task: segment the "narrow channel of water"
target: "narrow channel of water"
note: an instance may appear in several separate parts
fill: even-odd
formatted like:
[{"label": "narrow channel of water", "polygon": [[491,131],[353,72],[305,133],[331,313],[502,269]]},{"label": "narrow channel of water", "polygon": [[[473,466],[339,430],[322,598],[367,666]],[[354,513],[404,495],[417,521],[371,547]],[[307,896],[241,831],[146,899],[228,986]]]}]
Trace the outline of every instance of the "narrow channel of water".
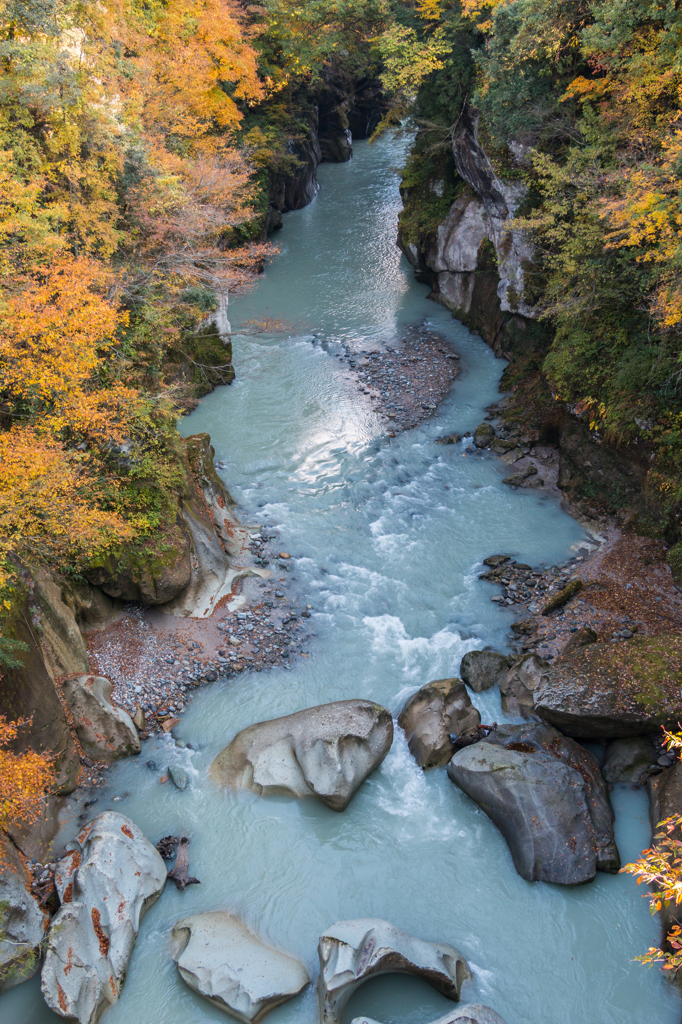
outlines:
[{"label": "narrow channel of water", "polygon": [[[254,292],[229,307],[233,326],[268,316],[289,321],[290,331],[235,338],[236,382],[211,394],[181,426],[183,433],[210,431],[225,481],[248,518],[279,528],[281,548],[293,554],[287,589],[313,605],[316,633],[307,656],[283,668],[215,684],[196,695],[176,733],[198,749],[180,750],[167,738],[146,743],[141,757],[114,767],[95,810],[114,808],[132,817],[152,840],[185,829],[192,835],[190,868],[203,882],[181,893],[168,889],[144,920],[121,1001],[105,1014],[106,1024],[205,1024],[229,1019],[182,984],[169,957],[169,929],[181,917],[200,910],[232,909],[266,940],[300,956],[315,977],[317,936],[337,919],[383,917],[423,938],[449,942],[463,951],[475,974],[463,997],[490,1004],[512,1024],[678,1024],[680,1004],[659,973],[632,963],[632,958],[658,940],[658,927],[632,878],[600,875],[593,884],[573,889],[526,882],[515,873],[505,841],[485,815],[438,770],[423,774],[413,763],[399,729],[391,753],[340,815],[316,802],[270,799],[219,790],[207,779],[211,760],[242,727],[337,698],[370,697],[398,713],[407,697],[426,681],[456,674],[463,652],[490,643],[502,649],[513,614],[491,604],[491,587],[476,580],[484,556],[502,550],[530,562],[562,560],[583,537],[580,527],[538,492],[511,491],[501,484],[504,467],[490,454],[472,457],[431,442],[445,431],[474,428],[495,396],[503,365],[483,343],[432,303],[394,246],[399,199],[395,169],[403,161],[405,142],[385,139],[376,145],[358,144],[353,162],[320,168],[321,193],[309,208],[286,217],[279,256]],[[462,375],[432,420],[392,440],[338,359],[340,342],[357,350],[399,342],[404,325],[425,320],[461,353]],[[388,1024],[427,1024],[453,1005],[425,985],[410,979],[384,978],[362,987],[346,1010],[345,1021],[362,1012]],[[621,789],[613,795],[622,860],[634,858],[649,840],[645,794]],[[43,1006],[36,979],[0,998],[2,1024],[47,1024],[58,1019]],[[270,1024],[315,1024],[318,1006],[313,988],[269,1015]],[[192,777],[184,793],[163,785],[143,764],[148,758],[183,763]],[[498,696],[489,692],[474,698],[485,721],[501,717]]]}]

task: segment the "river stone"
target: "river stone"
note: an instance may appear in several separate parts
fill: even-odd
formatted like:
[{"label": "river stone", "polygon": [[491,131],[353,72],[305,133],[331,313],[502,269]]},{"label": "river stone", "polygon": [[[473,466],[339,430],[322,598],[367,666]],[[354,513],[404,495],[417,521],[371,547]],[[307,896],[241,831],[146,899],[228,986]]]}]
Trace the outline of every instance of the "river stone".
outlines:
[{"label": "river stone", "polygon": [[75,729],[85,754],[91,758],[110,762],[120,758],[139,753],[141,748],[137,731],[131,718],[123,709],[114,707],[111,703],[112,684],[107,678],[91,675],[68,678],[63,685],[64,696],[75,721]]},{"label": "river stone", "polygon": [[517,473],[503,478],[502,482],[505,484],[516,487],[520,487],[530,477],[536,475],[538,471],[536,467],[532,465],[528,465]]},{"label": "river stone", "polygon": [[49,924],[49,916],[43,911],[30,891],[31,878],[15,846],[4,834],[0,831],[0,994],[33,976],[39,969],[42,956],[42,948],[46,930]]},{"label": "river stone", "polygon": [[[445,1015],[430,1023],[432,1024],[507,1024],[493,1009],[481,1004],[465,1004],[454,1009]],[[362,1016],[354,1019],[350,1024],[378,1024],[380,1023],[368,1017]]]},{"label": "river stone", "polygon": [[583,648],[546,671],[538,681],[533,694],[535,710],[540,717],[569,735],[585,739],[615,738],[652,733],[662,726],[674,729],[682,717],[682,692],[679,685],[682,674],[682,634],[672,633],[653,636],[636,636],[624,643],[594,643]]},{"label": "river stone", "polygon": [[354,991],[368,979],[391,973],[409,974],[421,978],[450,999],[457,1001],[462,983],[471,978],[471,973],[465,960],[455,948],[445,944],[428,942],[414,937],[386,921],[375,919],[359,919],[336,923],[320,937],[318,948],[320,967],[318,986],[321,1024],[341,1024],[344,1007]]},{"label": "river stone", "polygon": [[427,683],[408,699],[398,719],[398,724],[404,730],[410,751],[420,767],[427,768],[446,765],[454,753],[454,746],[450,739],[450,734],[461,735],[476,735],[481,720],[479,711],[473,707],[465,686],[459,678],[448,678]]},{"label": "river stone", "polygon": [[488,689],[494,685],[499,684],[506,674],[509,667],[509,659],[505,656],[494,651],[471,651],[464,655],[460,665],[460,675],[463,681],[473,690],[478,693]]},{"label": "river stone", "polygon": [[655,764],[658,756],[654,747],[653,743],[649,737],[641,736],[613,740],[607,745],[602,771],[604,777],[610,784],[641,784],[643,775],[649,767]]},{"label": "river stone", "polygon": [[617,871],[620,865],[613,834],[613,814],[607,792],[596,761],[584,748],[544,725],[501,726],[484,741],[459,751],[448,765],[448,774],[485,812],[498,827],[508,843],[517,872],[529,881],[539,880],[570,885],[591,881],[598,870]]},{"label": "river stone", "polygon": [[552,667],[535,653],[528,653],[514,660],[508,670],[502,678],[499,685],[502,699],[502,708],[506,713],[519,714],[524,717],[528,717],[534,713],[534,693],[536,688]]},{"label": "river stone", "polygon": [[371,701],[356,699],[336,702],[310,708],[285,717],[255,724],[242,731],[213,761],[210,774],[218,784],[240,788],[247,788],[261,795],[281,793],[296,797],[316,796],[332,809],[342,811],[365,778],[382,762],[389,750],[393,739],[393,724],[390,712]]},{"label": "river stone", "polygon": [[85,826],[76,838],[76,848],[60,862],[55,880],[62,905],[51,924],[42,976],[42,993],[49,1007],[60,1016],[80,1024],[95,1024],[106,1009],[119,999],[142,916],[158,897],[166,881],[166,869],[162,857],[131,820],[116,812],[106,810]]},{"label": "river stone", "polygon": [[239,918],[224,910],[192,915],[178,922],[172,930],[172,938],[175,946],[173,955],[179,974],[189,987],[220,1009],[246,1024],[260,1021],[268,1012],[297,995],[309,984],[309,977],[302,963],[291,956],[265,944],[245,926]]},{"label": "river stone", "polygon": [[489,447],[495,436],[495,430],[489,422],[483,422],[475,428],[474,435],[474,443],[476,447],[480,449]]}]

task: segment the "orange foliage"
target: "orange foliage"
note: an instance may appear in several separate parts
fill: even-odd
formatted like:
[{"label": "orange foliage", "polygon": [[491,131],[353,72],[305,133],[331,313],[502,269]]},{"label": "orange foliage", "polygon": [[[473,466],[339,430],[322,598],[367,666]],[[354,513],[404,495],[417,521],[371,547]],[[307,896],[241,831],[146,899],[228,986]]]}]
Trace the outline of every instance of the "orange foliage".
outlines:
[{"label": "orange foliage", "polygon": [[40,754],[34,751],[16,754],[4,749],[17,735],[20,728],[30,724],[30,719],[24,719],[9,723],[5,716],[0,715],[0,830],[6,830],[10,824],[29,824],[36,820],[41,811],[42,801],[54,778],[52,766],[53,757],[46,753]]}]

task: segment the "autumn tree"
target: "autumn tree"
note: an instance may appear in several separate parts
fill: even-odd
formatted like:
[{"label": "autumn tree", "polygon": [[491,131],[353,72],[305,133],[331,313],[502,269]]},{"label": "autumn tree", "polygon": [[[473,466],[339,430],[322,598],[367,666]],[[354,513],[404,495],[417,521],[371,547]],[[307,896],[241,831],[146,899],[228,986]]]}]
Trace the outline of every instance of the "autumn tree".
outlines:
[{"label": "autumn tree", "polygon": [[6,831],[11,825],[25,825],[33,823],[41,812],[44,795],[49,789],[53,781],[52,757],[48,754],[29,751],[17,754],[5,749],[17,736],[19,731],[30,724],[30,720],[24,719],[9,723],[5,716],[0,715],[0,831]]}]

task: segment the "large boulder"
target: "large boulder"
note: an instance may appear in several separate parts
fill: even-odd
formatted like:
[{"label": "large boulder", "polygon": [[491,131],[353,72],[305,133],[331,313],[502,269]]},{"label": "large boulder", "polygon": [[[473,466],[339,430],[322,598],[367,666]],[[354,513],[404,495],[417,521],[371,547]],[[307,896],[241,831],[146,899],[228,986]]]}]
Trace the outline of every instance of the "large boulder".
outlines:
[{"label": "large boulder", "polygon": [[449,735],[477,736],[477,729],[481,722],[480,713],[472,704],[464,684],[458,677],[429,682],[408,699],[398,719],[399,726],[404,730],[410,751],[420,767],[429,768],[447,764],[455,750]]},{"label": "large boulder", "polygon": [[640,736],[613,740],[607,746],[601,772],[609,784],[640,784],[647,779],[647,769],[656,764],[657,754],[651,739],[645,736]]},{"label": "large boulder", "polygon": [[46,929],[49,923],[49,916],[41,908],[30,890],[30,876],[16,848],[9,839],[0,831],[0,994],[30,978],[39,970]]},{"label": "large boulder", "polygon": [[495,685],[499,685],[506,674],[509,667],[509,658],[494,651],[484,650],[474,650],[464,655],[460,665],[460,675],[463,681],[473,690],[478,693],[488,689]]},{"label": "large boulder", "polygon": [[474,445],[478,448],[485,448],[489,447],[495,436],[495,430],[489,422],[482,422],[475,428],[474,435]]},{"label": "large boulder", "polygon": [[452,1000],[458,1000],[461,986],[471,975],[468,965],[457,949],[445,944],[428,942],[417,938],[389,923],[378,919],[359,919],[336,923],[320,937],[318,948],[320,971],[318,986],[321,1024],[341,1024],[344,1006],[354,991],[368,979],[391,973],[409,974],[421,978]]},{"label": "large boulder", "polygon": [[357,699],[336,702],[311,708],[288,716],[252,725],[241,732],[213,761],[210,774],[220,784],[240,788],[247,788],[261,795],[279,793],[297,797],[316,796],[332,809],[339,811],[345,809],[354,793],[364,780],[383,760],[390,748],[393,736],[392,717],[386,709],[370,701]]},{"label": "large boulder", "polygon": [[95,1024],[106,1008],[118,1000],[123,985],[142,916],[158,897],[166,881],[166,868],[160,855],[136,825],[121,814],[106,811],[96,817],[78,835],[75,849],[61,861],[55,878],[61,906],[50,927],[41,984],[43,995],[49,1007],[60,1016],[80,1024]]},{"label": "large boulder", "polygon": [[260,1021],[269,1011],[298,994],[309,984],[309,976],[303,964],[292,956],[266,945],[235,916],[223,911],[196,914],[179,921],[173,929],[174,959],[180,975],[190,988],[210,1001],[213,1005],[246,1024]]},{"label": "large boulder", "polygon": [[613,814],[605,784],[596,761],[588,751],[550,727],[539,725],[501,726],[484,741],[459,751],[448,765],[448,775],[479,805],[498,827],[508,843],[517,872],[530,881],[539,880],[562,884],[576,884],[593,880],[597,870],[617,871],[620,865],[613,834]]},{"label": "large boulder", "polygon": [[546,676],[550,668],[550,664],[533,653],[528,653],[514,660],[500,682],[500,688],[503,710],[507,713],[528,717],[534,713],[534,694],[537,687]]},{"label": "large boulder", "polygon": [[[465,1004],[454,1009],[430,1024],[507,1024],[493,1009],[481,1004]],[[366,1016],[354,1018],[351,1024],[378,1024],[380,1023]]]},{"label": "large boulder", "polygon": [[151,538],[144,538],[135,544],[123,546],[96,557],[84,571],[84,575],[90,583],[98,587],[110,597],[124,601],[137,601],[147,605],[165,604],[179,595],[190,582],[191,570],[191,545],[188,529],[178,513],[176,519],[168,519]]},{"label": "large boulder", "polygon": [[614,738],[653,733],[661,726],[674,727],[682,718],[682,691],[679,686],[682,675],[682,634],[663,634],[656,636],[638,636],[623,642],[593,643],[574,653],[570,658],[562,659],[539,679],[534,689],[533,698],[536,713],[544,720],[572,736],[587,739]]},{"label": "large boulder", "polygon": [[94,759],[110,762],[123,757],[139,753],[141,748],[137,731],[130,717],[123,709],[111,705],[112,684],[107,678],[90,675],[84,675],[64,680],[63,693],[74,718],[76,732],[86,755]]}]

